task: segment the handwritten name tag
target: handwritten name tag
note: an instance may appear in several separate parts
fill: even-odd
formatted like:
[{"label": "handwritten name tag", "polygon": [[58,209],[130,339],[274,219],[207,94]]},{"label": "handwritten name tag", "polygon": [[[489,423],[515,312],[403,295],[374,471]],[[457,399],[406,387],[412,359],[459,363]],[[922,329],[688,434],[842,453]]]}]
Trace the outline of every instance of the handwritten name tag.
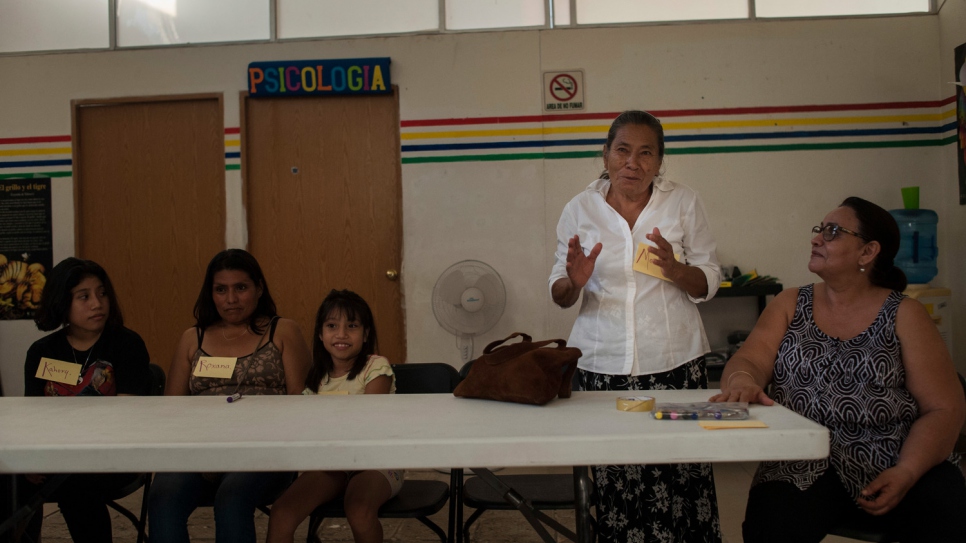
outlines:
[{"label": "handwritten name tag", "polygon": [[332,391],[319,391],[318,394],[321,395],[349,395],[349,391],[345,390],[334,390]]},{"label": "handwritten name tag", "polygon": [[[666,281],[671,281],[664,274],[662,268],[656,264],[657,256],[647,251],[648,244],[641,242],[638,246],[635,256],[633,268],[634,271],[646,274]],[[675,260],[680,261],[680,254],[674,254]]]},{"label": "handwritten name tag", "polygon": [[201,356],[194,370],[193,375],[197,377],[224,378],[228,378],[232,377],[237,358],[229,357],[219,357]]},{"label": "handwritten name tag", "polygon": [[699,422],[699,426],[707,430],[727,429],[748,428],[767,428],[768,426],[760,420],[735,420],[731,421],[721,420],[703,420]]},{"label": "handwritten name tag", "polygon": [[80,364],[47,358],[41,358],[37,373],[35,377],[68,385],[77,385],[81,368]]}]

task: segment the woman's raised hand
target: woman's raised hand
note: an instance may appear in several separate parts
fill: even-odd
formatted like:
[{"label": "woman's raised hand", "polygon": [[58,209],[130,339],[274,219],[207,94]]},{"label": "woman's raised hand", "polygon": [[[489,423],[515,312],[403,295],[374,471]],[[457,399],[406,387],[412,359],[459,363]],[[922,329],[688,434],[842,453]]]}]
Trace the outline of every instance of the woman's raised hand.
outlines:
[{"label": "woman's raised hand", "polygon": [[598,243],[593,247],[588,255],[584,255],[583,249],[580,244],[579,236],[577,234],[569,240],[566,264],[566,270],[569,278],[575,288],[579,290],[583,288],[589,280],[593,273],[596,261],[602,249],[602,243]]}]

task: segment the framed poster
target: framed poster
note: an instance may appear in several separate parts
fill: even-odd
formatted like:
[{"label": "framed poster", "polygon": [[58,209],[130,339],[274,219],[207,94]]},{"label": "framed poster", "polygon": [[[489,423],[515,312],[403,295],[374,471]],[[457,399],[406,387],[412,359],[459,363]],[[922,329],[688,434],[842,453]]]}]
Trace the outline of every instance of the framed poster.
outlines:
[{"label": "framed poster", "polygon": [[46,273],[52,268],[51,178],[29,178],[25,179],[9,179],[0,181],[0,320],[32,319],[39,304],[42,291],[46,282]]}]

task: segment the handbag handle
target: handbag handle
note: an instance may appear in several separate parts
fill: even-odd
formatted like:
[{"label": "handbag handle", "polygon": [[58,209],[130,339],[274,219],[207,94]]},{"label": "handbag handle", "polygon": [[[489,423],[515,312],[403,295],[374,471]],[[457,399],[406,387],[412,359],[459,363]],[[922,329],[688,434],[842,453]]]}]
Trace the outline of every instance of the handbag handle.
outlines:
[{"label": "handbag handle", "polygon": [[522,343],[528,342],[532,342],[532,338],[530,335],[520,332],[516,332],[506,338],[499,340],[494,341],[487,345],[483,350],[483,354],[490,354],[493,349],[502,344],[516,337],[523,337]]},{"label": "handbag handle", "polygon": [[[492,342],[485,347],[482,354],[486,355],[491,353],[502,344],[516,337],[522,336],[524,340],[514,345],[521,345],[525,343],[532,343],[532,337],[529,335],[521,332],[517,332],[503,339]],[[546,346],[555,345],[559,348],[564,348],[568,345],[565,339],[555,339],[537,343],[539,347]]]}]

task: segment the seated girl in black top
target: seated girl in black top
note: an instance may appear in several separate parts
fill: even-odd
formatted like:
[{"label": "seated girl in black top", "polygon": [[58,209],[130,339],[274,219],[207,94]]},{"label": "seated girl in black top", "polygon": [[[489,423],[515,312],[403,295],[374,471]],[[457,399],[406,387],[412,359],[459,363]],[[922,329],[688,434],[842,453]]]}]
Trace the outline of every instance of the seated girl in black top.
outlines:
[{"label": "seated girl in black top", "polygon": [[[28,351],[25,364],[25,396],[105,396],[146,394],[150,383],[149,356],[141,336],[125,327],[112,284],[103,268],[93,261],[69,258],[56,265],[49,274],[35,318],[38,328],[44,331],[58,330],[33,343]],[[76,474],[68,477],[47,500],[57,502],[74,541],[107,542],[112,541],[110,517],[105,503],[113,493],[134,481],[138,474]],[[25,497],[39,491],[47,477],[35,474],[24,476],[23,489]],[[38,540],[43,515],[35,514],[28,528],[28,534]],[[66,375],[63,369],[77,370]]]}]

